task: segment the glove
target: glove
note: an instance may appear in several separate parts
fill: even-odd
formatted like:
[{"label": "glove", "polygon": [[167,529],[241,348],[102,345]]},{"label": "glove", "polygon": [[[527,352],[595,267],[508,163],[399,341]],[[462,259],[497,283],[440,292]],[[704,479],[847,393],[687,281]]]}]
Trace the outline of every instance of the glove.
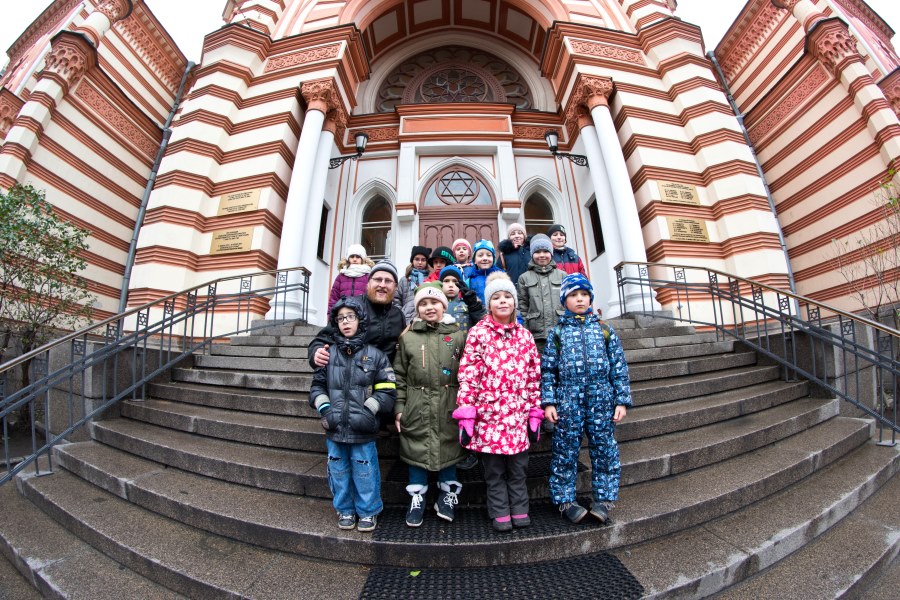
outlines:
[{"label": "glove", "polygon": [[531,443],[536,443],[540,440],[541,426],[544,419],[544,410],[538,407],[532,407],[529,412],[528,421],[528,435]]},{"label": "glove", "polygon": [[375,415],[378,413],[380,406],[377,400],[373,397],[369,397],[364,401],[364,406],[368,409]]},{"label": "glove", "polygon": [[477,412],[474,406],[460,406],[451,415],[459,421],[459,438],[461,446],[467,446],[471,442],[474,431],[474,423]]},{"label": "glove", "polygon": [[324,430],[330,430],[326,415],[331,409],[330,399],[327,395],[323,394],[316,398],[314,405],[321,418],[320,422]]}]

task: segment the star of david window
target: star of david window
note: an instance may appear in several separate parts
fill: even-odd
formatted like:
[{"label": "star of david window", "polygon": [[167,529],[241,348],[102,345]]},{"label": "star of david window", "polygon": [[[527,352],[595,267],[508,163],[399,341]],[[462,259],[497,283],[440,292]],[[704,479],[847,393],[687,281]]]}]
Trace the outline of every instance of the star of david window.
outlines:
[{"label": "star of david window", "polygon": [[427,188],[424,200],[424,206],[441,207],[470,206],[493,206],[489,191],[475,175],[463,169],[452,169],[437,177],[431,185]]}]

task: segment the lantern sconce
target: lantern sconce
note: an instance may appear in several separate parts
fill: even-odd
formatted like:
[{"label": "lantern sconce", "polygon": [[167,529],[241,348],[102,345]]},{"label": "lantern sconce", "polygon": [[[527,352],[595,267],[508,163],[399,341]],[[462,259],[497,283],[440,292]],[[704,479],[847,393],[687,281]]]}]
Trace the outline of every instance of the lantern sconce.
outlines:
[{"label": "lantern sconce", "polygon": [[356,160],[364,153],[368,139],[368,134],[361,132],[355,133],[356,154],[331,158],[329,162],[329,169],[334,169],[340,167],[346,160]]},{"label": "lantern sconce", "polygon": [[558,133],[554,130],[549,130],[545,132],[544,137],[553,156],[558,159],[567,158],[572,162],[579,166],[588,167],[588,160],[586,156],[582,155],[566,153],[562,153],[558,151]]}]

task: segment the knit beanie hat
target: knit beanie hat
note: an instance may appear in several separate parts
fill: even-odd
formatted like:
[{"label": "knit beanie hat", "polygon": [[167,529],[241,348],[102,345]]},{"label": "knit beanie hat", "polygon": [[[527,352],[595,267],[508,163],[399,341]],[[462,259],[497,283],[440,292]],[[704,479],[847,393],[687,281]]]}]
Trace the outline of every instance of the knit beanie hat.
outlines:
[{"label": "knit beanie hat", "polygon": [[491,297],[496,293],[502,291],[508,292],[512,295],[514,307],[517,307],[517,292],[515,286],[509,277],[505,272],[498,271],[491,274],[487,277],[484,293],[485,303],[489,304]]},{"label": "knit beanie hat", "polygon": [[359,256],[364,260],[368,259],[365,248],[360,244],[352,244],[348,247],[346,257],[348,258],[355,255]]},{"label": "knit beanie hat", "polygon": [[466,246],[469,250],[470,255],[473,255],[474,253],[472,245],[468,240],[461,238],[453,242],[451,247],[454,252],[458,246],[462,245]]},{"label": "knit beanie hat", "polygon": [[474,247],[473,257],[474,259],[474,254],[483,249],[490,251],[493,257],[494,261],[496,261],[496,252],[492,242],[488,240],[482,239],[477,242]]},{"label": "knit beanie hat", "polygon": [[456,259],[453,254],[451,249],[445,246],[438,246],[434,251],[428,261],[429,266],[433,266],[433,262],[435,258],[439,258],[445,260],[449,264],[453,264]]},{"label": "knit beanie hat", "polygon": [[442,281],[448,276],[453,276],[460,282],[464,281],[464,277],[461,270],[457,266],[450,264],[442,269],[439,274],[438,280]]},{"label": "knit beanie hat", "polygon": [[552,253],[552,243],[549,237],[544,234],[537,234],[532,237],[530,244],[530,254],[533,255],[537,252],[542,250],[547,251]]},{"label": "knit beanie hat", "polygon": [[563,225],[559,224],[554,224],[548,229],[547,236],[552,236],[553,233],[557,232],[561,232],[567,236],[567,233]]},{"label": "knit beanie hat", "polygon": [[421,255],[428,259],[431,253],[431,248],[426,247],[422,246],[413,246],[411,251],[410,258],[411,263],[417,255]]},{"label": "knit beanie hat", "polygon": [[419,304],[423,299],[430,298],[438,300],[446,310],[448,306],[448,300],[442,289],[440,282],[430,282],[419,286],[416,290],[414,298],[414,303],[417,308]]},{"label": "knit beanie hat", "polygon": [[513,222],[508,226],[507,231],[507,237],[509,237],[514,231],[518,231],[527,237],[527,233],[525,227],[521,223],[517,222]]},{"label": "knit beanie hat", "polygon": [[565,306],[567,296],[573,292],[580,289],[588,291],[591,299],[592,304],[594,300],[594,294],[592,285],[586,277],[580,273],[572,273],[564,277],[561,283],[560,292],[560,303]]},{"label": "knit beanie hat", "polygon": [[379,271],[385,271],[391,275],[396,283],[399,281],[397,269],[389,259],[383,259],[377,263],[371,270],[369,274],[370,279]]}]

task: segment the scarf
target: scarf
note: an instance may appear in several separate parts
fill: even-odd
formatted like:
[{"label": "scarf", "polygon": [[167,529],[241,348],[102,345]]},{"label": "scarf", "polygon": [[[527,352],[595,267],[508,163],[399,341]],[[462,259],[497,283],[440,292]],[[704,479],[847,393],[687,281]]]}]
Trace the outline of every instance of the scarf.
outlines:
[{"label": "scarf", "polygon": [[369,274],[371,267],[364,263],[362,264],[351,264],[344,268],[340,270],[341,274],[351,278],[357,278]]}]

